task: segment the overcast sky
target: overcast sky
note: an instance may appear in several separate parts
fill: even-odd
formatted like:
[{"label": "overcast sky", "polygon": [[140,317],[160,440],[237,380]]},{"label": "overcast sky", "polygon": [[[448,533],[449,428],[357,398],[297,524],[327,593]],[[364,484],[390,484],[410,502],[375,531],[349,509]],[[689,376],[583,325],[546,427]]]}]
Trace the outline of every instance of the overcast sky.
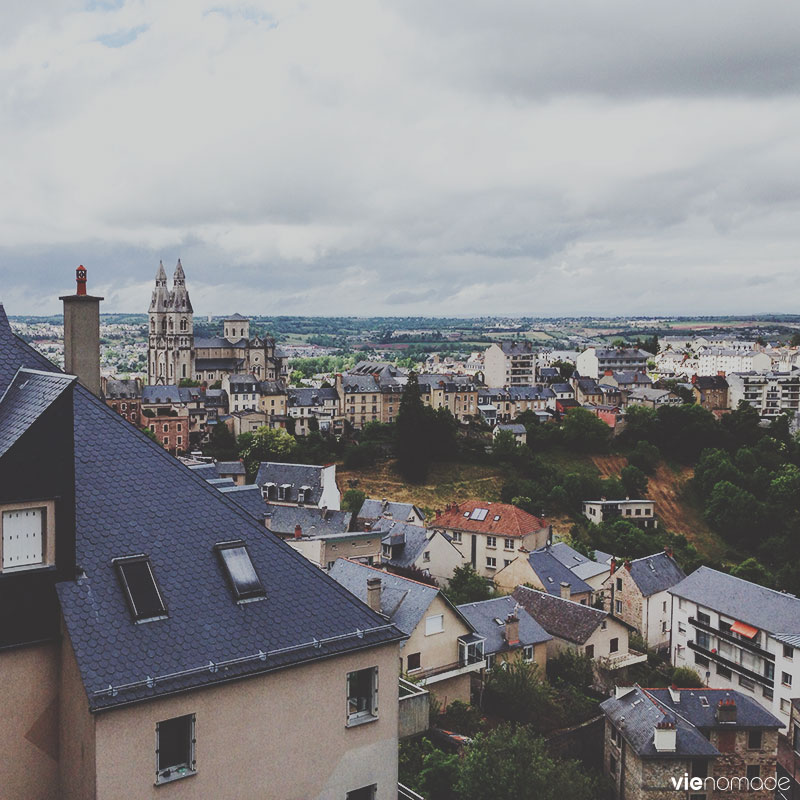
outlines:
[{"label": "overcast sky", "polygon": [[785,2],[674,2],[446,0],[247,2],[220,0],[36,0],[5,0],[0,36],[0,296],[10,314],[58,312],[58,294],[71,289],[77,263],[88,266],[91,291],[106,296],[103,311],[145,311],[160,258],[170,275],[180,256],[196,313],[459,315],[512,314],[534,315],[800,312],[800,4]]}]

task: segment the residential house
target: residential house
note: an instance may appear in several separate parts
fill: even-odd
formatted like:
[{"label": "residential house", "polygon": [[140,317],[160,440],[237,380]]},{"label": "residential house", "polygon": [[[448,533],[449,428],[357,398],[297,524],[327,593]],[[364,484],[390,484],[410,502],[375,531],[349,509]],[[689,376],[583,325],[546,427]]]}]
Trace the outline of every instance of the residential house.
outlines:
[{"label": "residential house", "polygon": [[248,411],[258,411],[260,407],[260,382],[254,375],[242,374],[225,374],[222,379],[222,389],[227,393],[229,400],[229,412],[250,410]]},{"label": "residential house", "polygon": [[403,632],[408,637],[402,646],[400,654],[400,671],[409,675],[417,683],[432,691],[444,707],[456,700],[466,703],[470,701],[471,675],[479,673],[486,665],[483,650],[483,640],[461,614],[436,587],[339,558],[328,573],[332,578]]},{"label": "residential house", "polygon": [[604,772],[612,779],[617,800],[658,800],[680,796],[695,800],[731,797],[771,800],[775,797],[778,732],[781,722],[757,703],[736,691],[708,689],[646,689],[635,686],[616,689],[615,695],[601,704],[605,719],[604,742]]},{"label": "residential house", "polygon": [[[164,448],[173,454],[189,452],[194,443],[190,443],[190,412],[189,407],[191,403],[187,390],[181,390],[176,385],[162,385],[155,386],[144,386],[142,391],[141,408],[141,426],[149,429]],[[199,401],[193,402],[199,406]]]},{"label": "residential house", "polygon": [[320,388],[305,387],[301,388],[289,387],[287,391],[287,415],[295,420],[295,434],[305,436],[311,431],[314,419],[318,430],[325,432],[332,432],[334,428],[334,421],[339,415],[339,395],[334,387]]},{"label": "residential house", "polygon": [[593,659],[595,666],[614,671],[646,661],[647,656],[629,648],[629,634],[632,628],[621,620],[615,618],[607,612],[555,595],[542,592],[526,586],[518,586],[511,595],[553,638],[547,645],[548,658],[556,656],[565,650],[581,653]]},{"label": "residential house", "polygon": [[422,402],[436,410],[447,408],[459,422],[465,422],[474,417],[478,414],[478,385],[472,376],[462,376],[435,374],[419,374],[418,380]]},{"label": "residential house", "polygon": [[450,504],[426,524],[429,528],[446,532],[460,551],[465,563],[470,563],[477,572],[484,577],[493,579],[496,572],[504,566],[506,561],[513,560],[523,549],[529,552],[546,544],[551,538],[551,528],[545,519],[533,515],[511,504],[496,503],[471,500]]},{"label": "residential house", "polygon": [[591,378],[581,377],[577,376],[573,380],[573,384],[575,391],[575,398],[579,405],[588,404],[601,404],[605,402],[606,396],[595,378]]},{"label": "residential house", "polygon": [[551,388],[547,386],[537,385],[531,386],[513,385],[507,388],[507,394],[511,407],[511,418],[514,419],[526,411],[544,411],[551,407],[551,402],[555,395]]},{"label": "residential house", "polygon": [[246,481],[246,471],[242,460],[236,461],[220,461],[216,462],[217,471],[220,478],[230,478],[238,486],[244,485]]},{"label": "residential house", "polygon": [[555,383],[550,386],[553,396],[549,401],[549,408],[552,410],[556,410],[556,405],[557,401],[575,401],[575,391],[573,387],[570,383]]},{"label": "residential house", "polygon": [[601,590],[603,582],[610,572],[611,555],[600,551],[595,551],[593,560],[588,558],[571,547],[564,542],[555,542],[547,547],[548,552],[557,559],[565,566],[578,578],[586,582],[594,592]]},{"label": "residential house", "polygon": [[665,406],[677,406],[683,403],[680,397],[669,390],[643,386],[631,390],[627,395],[627,405],[632,406],[636,405],[648,408],[655,409]]},{"label": "residential house", "polygon": [[583,604],[590,604],[592,597],[592,587],[581,579],[550,552],[550,547],[546,546],[530,553],[522,552],[512,559],[506,559],[504,567],[496,572],[494,579],[495,586],[502,591],[510,593],[519,585],[530,585],[539,590]]},{"label": "residential house", "polygon": [[270,381],[260,381],[258,386],[259,400],[259,410],[267,417],[283,418],[287,416],[287,410],[288,398],[287,389],[284,383],[279,380],[272,380]]},{"label": "residential house", "polygon": [[590,521],[596,524],[623,519],[645,529],[657,527],[657,519],[655,515],[655,504],[653,500],[627,498],[623,500],[607,500],[602,498],[598,500],[584,500],[583,505],[583,514]]},{"label": "residential house", "polygon": [[506,431],[512,435],[517,445],[525,445],[527,441],[527,431],[524,425],[519,423],[502,423],[495,426],[493,430],[493,437],[495,440],[501,431]]},{"label": "residential house", "polygon": [[142,387],[141,380],[137,378],[121,380],[102,378],[103,396],[108,406],[135,425],[140,426]]},{"label": "residential house", "polygon": [[537,372],[538,381],[548,386],[561,381],[562,380],[560,370],[556,367],[540,366]]},{"label": "residential house", "polygon": [[373,525],[379,521],[384,519],[416,525],[425,525],[425,515],[416,505],[409,503],[402,503],[391,501],[385,498],[381,500],[366,498],[357,514],[357,522],[359,527],[365,527],[369,525]]},{"label": "residential house", "polygon": [[699,376],[695,374],[691,377],[692,390],[696,403],[706,409],[712,411],[729,408],[728,395],[728,382],[724,375]]},{"label": "residential house", "polygon": [[616,560],[612,560],[610,573],[603,585],[604,607],[618,617],[631,625],[642,635],[648,646],[655,649],[668,648],[670,643],[672,602],[669,590],[686,577],[670,553],[667,551],[628,561],[618,568]]},{"label": "residential house", "polygon": [[576,357],[576,370],[581,376],[597,379],[608,370],[614,371],[634,371],[645,372],[647,368],[647,361],[653,358],[652,354],[637,348],[605,348],[589,347]]},{"label": "residential house", "polygon": [[484,638],[484,651],[487,671],[501,664],[519,661],[538,664],[544,675],[547,659],[547,644],[552,638],[539,623],[535,621],[525,609],[510,596],[503,596],[482,601],[458,605],[458,609],[478,634]]},{"label": "residential house", "polygon": [[698,350],[697,355],[698,366],[697,374],[701,376],[712,376],[722,374],[749,372],[766,372],[772,369],[772,360],[768,354],[754,350],[743,350],[731,348],[707,347]]},{"label": "residential house", "polygon": [[401,574],[410,569],[417,569],[434,578],[440,586],[446,586],[457,568],[463,564],[461,553],[444,533],[411,524],[385,519],[381,519],[370,529],[380,535],[382,546],[381,564],[389,570]]},{"label": "residential house", "polygon": [[360,429],[369,422],[391,422],[395,421],[399,408],[404,382],[395,377],[387,367],[382,374],[374,375],[349,374],[336,376],[336,388],[339,398],[340,414],[353,428]]},{"label": "residential house", "polygon": [[332,464],[323,466],[274,462],[261,462],[256,477],[255,484],[260,487],[265,500],[270,503],[282,505],[303,505],[334,510],[339,510],[341,498],[336,481],[336,465]]},{"label": "residential house", "polygon": [[536,376],[536,358],[532,343],[527,340],[507,341],[494,343],[488,347],[484,354],[484,371],[485,383],[490,386],[505,387],[516,385],[534,385]]},{"label": "residential house", "polygon": [[672,597],[672,663],[677,666],[689,666],[699,671],[707,685],[714,688],[736,689],[757,700],[786,724],[790,721],[791,703],[800,685],[800,599],[718,571],[703,565],[669,590]]},{"label": "residential house", "polygon": [[[12,334],[4,311],[0,308],[0,665],[4,685],[0,694],[0,781],[3,796],[29,799],[116,800],[123,797],[162,798],[164,791],[185,798],[270,796],[339,799],[360,792],[385,800],[397,798],[398,694],[396,667],[402,633],[258,525],[227,498],[107,407],[103,402]],[[304,610],[311,596],[317,610],[310,623]],[[325,741],[308,759],[308,741]],[[78,327],[77,338],[91,323],[91,312]],[[93,297],[79,303],[90,311]]]}]

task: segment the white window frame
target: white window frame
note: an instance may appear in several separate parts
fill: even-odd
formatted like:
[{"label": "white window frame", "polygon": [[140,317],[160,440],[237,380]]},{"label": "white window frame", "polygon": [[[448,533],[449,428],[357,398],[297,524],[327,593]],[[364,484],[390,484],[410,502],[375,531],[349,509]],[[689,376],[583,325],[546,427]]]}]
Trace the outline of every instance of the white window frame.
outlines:
[{"label": "white window frame", "polygon": [[486,543],[486,547],[489,548],[496,548],[497,542],[497,540],[495,536],[487,536]]},{"label": "white window frame", "polygon": [[[156,722],[155,735],[155,763],[156,773],[155,786],[192,776],[197,773],[196,764],[196,715],[193,713]],[[182,717],[190,717],[189,737],[189,751],[190,759],[188,764],[179,764],[160,767],[159,760],[160,738],[160,725]]]},{"label": "white window frame", "polygon": [[514,539],[512,538],[504,538],[504,549],[513,551],[514,549]]},{"label": "white window frame", "polygon": [[427,636],[439,634],[444,632],[444,614],[436,614],[426,617],[425,624],[425,635]]},{"label": "white window frame", "polygon": [[[346,726],[350,727],[368,722],[372,722],[378,718],[378,667],[374,666],[359,670],[355,670],[347,673],[346,680]],[[370,671],[372,675],[372,682],[371,695],[369,699],[369,708],[355,711],[350,711],[350,701],[351,697],[350,688],[350,677],[366,671]]]},{"label": "white window frame", "polygon": [[[26,502],[0,505],[0,573],[6,573],[41,570],[55,565],[55,502],[51,500],[40,500],[33,502]],[[41,560],[13,566],[3,566],[4,523],[6,519],[6,513],[12,513],[27,510],[40,510],[42,523],[41,542]]]},{"label": "white window frame", "polygon": [[523,661],[528,662],[532,662],[534,659],[534,645],[525,645],[522,649],[522,653]]}]

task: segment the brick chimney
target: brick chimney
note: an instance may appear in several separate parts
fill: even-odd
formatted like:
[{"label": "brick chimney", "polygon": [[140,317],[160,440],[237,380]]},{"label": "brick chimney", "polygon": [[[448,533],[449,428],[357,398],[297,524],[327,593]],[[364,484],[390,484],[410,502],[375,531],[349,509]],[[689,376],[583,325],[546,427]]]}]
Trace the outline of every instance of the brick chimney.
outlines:
[{"label": "brick chimney", "polygon": [[64,313],[64,342],[65,372],[76,375],[80,384],[97,396],[101,394],[99,331],[99,303],[104,298],[86,295],[86,282],[87,270],[81,264],[76,271],[76,294],[59,297],[63,301]]},{"label": "brick chimney", "polygon": [[717,707],[716,714],[717,723],[735,723],[737,720],[737,710],[736,701],[732,698],[727,698],[720,701]]},{"label": "brick chimney", "polygon": [[372,577],[367,579],[367,605],[374,611],[380,613],[381,607],[382,581],[380,577]]},{"label": "brick chimney", "polygon": [[302,529],[300,524],[295,525],[294,534],[294,539],[301,539],[302,537]]},{"label": "brick chimney", "polygon": [[674,722],[662,721],[657,724],[654,731],[654,746],[657,752],[675,752],[677,748],[677,730]]},{"label": "brick chimney", "polygon": [[512,611],[505,619],[504,629],[506,642],[510,645],[519,644],[519,617]]},{"label": "brick chimney", "polygon": [[628,559],[624,562],[624,566],[626,570],[631,571],[631,563]]},{"label": "brick chimney", "polygon": [[617,568],[617,562],[615,557],[612,557],[610,563],[610,575],[614,574]]},{"label": "brick chimney", "polygon": [[562,599],[569,600],[571,593],[571,588],[569,583],[563,580],[560,584],[560,596]]},{"label": "brick chimney", "polygon": [[696,383],[697,379],[698,376],[695,374],[693,374],[691,378],[691,383],[694,384]]}]

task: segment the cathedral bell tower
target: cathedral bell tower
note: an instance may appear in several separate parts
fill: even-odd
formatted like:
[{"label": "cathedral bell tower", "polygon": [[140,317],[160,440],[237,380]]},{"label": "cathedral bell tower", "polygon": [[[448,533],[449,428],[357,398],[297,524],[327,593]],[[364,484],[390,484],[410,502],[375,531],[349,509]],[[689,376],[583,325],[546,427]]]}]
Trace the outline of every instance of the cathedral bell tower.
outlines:
[{"label": "cathedral bell tower", "polygon": [[166,273],[161,261],[156,276],[155,285],[148,314],[149,319],[148,344],[148,385],[178,384],[182,378],[194,378],[194,368],[193,309],[185,285],[185,275],[179,259],[174,273],[172,291],[168,290]]}]

